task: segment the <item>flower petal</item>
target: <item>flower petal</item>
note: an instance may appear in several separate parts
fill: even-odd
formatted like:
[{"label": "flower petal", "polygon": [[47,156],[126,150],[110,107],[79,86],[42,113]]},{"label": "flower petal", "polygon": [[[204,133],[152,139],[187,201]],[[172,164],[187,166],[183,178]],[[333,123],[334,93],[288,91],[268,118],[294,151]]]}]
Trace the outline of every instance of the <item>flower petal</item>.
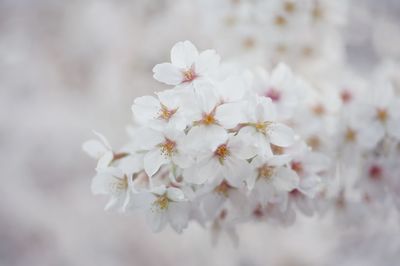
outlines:
[{"label": "flower petal", "polygon": [[216,112],[215,117],[220,125],[227,129],[230,129],[235,127],[240,123],[241,123],[245,121],[244,113],[242,109],[242,104],[240,103],[226,103],[228,104],[223,104],[219,106],[216,110]]},{"label": "flower petal", "polygon": [[273,179],[274,186],[280,191],[290,191],[294,189],[298,186],[299,180],[299,178],[296,173],[292,170],[286,167],[281,167],[279,168],[278,168]]},{"label": "flower petal", "polygon": [[187,202],[180,202],[178,203],[174,202],[170,202],[168,207],[167,216],[168,214],[168,219],[172,228],[178,233],[181,233],[183,229],[187,227],[189,219],[190,204]]},{"label": "flower petal", "polygon": [[155,97],[149,96],[144,96],[135,99],[134,103],[131,108],[136,121],[141,124],[146,124],[149,120],[157,118],[157,115],[161,108],[160,103]]},{"label": "flower petal", "polygon": [[182,190],[179,189],[174,187],[171,187],[167,188],[167,197],[173,201],[181,201],[185,199],[185,196]]},{"label": "flower petal", "polygon": [[166,211],[162,210],[156,210],[148,209],[146,213],[146,218],[147,222],[154,233],[160,232],[166,225],[167,223],[167,215]]},{"label": "flower petal", "polygon": [[153,76],[156,80],[169,85],[177,85],[183,82],[183,75],[181,70],[175,66],[169,63],[163,63],[161,64],[157,64],[153,69]]},{"label": "flower petal", "polygon": [[215,50],[206,50],[202,52],[201,52],[195,62],[195,72],[201,75],[207,73],[212,72],[216,70],[219,64],[221,58],[220,57],[216,52]]},{"label": "flower petal", "polygon": [[146,174],[150,177],[152,177],[159,169],[162,165],[167,163],[168,161],[158,148],[150,151],[144,156],[144,167]]},{"label": "flower petal", "polygon": [[190,68],[198,56],[198,52],[196,47],[189,41],[185,41],[183,42],[179,42],[175,44],[171,50],[171,60],[172,64],[180,68],[184,68],[185,69]]},{"label": "flower petal", "polygon": [[283,124],[279,123],[273,123],[273,124],[269,126],[268,134],[270,138],[271,143],[281,147],[287,147],[293,144],[294,142],[294,134],[293,130],[289,127]]}]

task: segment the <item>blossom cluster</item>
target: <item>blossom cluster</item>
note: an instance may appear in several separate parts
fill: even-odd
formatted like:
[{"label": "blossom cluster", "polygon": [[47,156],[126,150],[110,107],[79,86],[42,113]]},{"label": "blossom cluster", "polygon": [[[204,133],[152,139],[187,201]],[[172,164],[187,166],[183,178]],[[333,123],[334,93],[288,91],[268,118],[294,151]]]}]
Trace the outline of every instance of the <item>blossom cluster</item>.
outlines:
[{"label": "blossom cluster", "polygon": [[339,34],[346,21],[347,2],[340,0],[335,1],[325,0],[274,0],[264,1],[260,0],[250,1],[240,1],[222,0],[217,6],[214,1],[203,1],[198,1],[198,8],[202,17],[208,18],[200,21],[205,36],[210,36],[214,46],[221,50],[225,56],[239,60],[242,64],[246,63],[250,65],[258,64],[270,66],[282,61],[286,62],[292,67],[303,72],[317,71],[324,67],[341,61],[344,56],[343,41]]},{"label": "blossom cluster", "polygon": [[105,194],[111,197],[105,208],[126,212],[144,211],[150,226],[156,232],[160,231],[168,224],[179,233],[188,226],[189,221],[195,221],[205,227],[210,227],[217,232],[222,228],[232,232],[237,223],[256,220],[288,225],[293,224],[297,211],[309,215],[318,210],[318,195],[323,194],[331,168],[330,160],[320,152],[314,151],[302,138],[303,132],[309,123],[299,127],[298,109],[315,97],[315,90],[304,81],[293,74],[287,66],[280,64],[269,74],[261,69],[242,71],[233,70],[220,63],[220,56],[213,50],[199,51],[190,41],[184,41],[174,45],[171,51],[171,62],[159,64],[153,68],[154,79],[171,87],[152,96],[145,96],[135,99],[132,108],[134,124],[129,131],[131,138],[128,144],[117,150],[112,148],[104,136],[96,132],[99,139],[85,142],[83,148],[88,154],[97,159],[96,175],[92,181],[93,194]]},{"label": "blossom cluster", "polygon": [[[400,93],[397,87],[391,83],[389,78],[379,74],[368,82],[352,73],[346,68],[346,74],[336,76],[341,78],[339,82],[335,80],[323,83],[316,88],[312,88],[308,86],[291,86],[287,84],[292,72],[282,67],[276,67],[269,78],[262,70],[256,73],[255,82],[259,95],[265,95],[271,98],[281,114],[297,133],[315,153],[322,154],[331,161],[331,168],[327,175],[325,187],[312,199],[312,204],[304,205],[308,209],[303,208],[303,214],[311,214],[316,213],[323,215],[330,211],[335,215],[335,219],[353,224],[363,217],[370,215],[372,211],[378,217],[384,217],[399,205],[400,193],[400,170],[398,161],[400,157]],[[285,77],[285,82],[272,82],[279,72]],[[318,158],[313,158],[313,163],[318,164]],[[306,202],[311,203],[308,198]]]}]

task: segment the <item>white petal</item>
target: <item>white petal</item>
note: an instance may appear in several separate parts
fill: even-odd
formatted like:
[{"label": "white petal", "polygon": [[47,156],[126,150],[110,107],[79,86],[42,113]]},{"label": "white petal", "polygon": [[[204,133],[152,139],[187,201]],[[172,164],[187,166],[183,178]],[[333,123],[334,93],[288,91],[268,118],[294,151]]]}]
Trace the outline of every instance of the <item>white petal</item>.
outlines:
[{"label": "white petal", "polygon": [[208,114],[214,109],[219,102],[220,100],[218,96],[215,91],[215,87],[208,83],[207,84],[203,84],[203,85],[196,88],[196,93],[195,95],[198,108],[201,112]]},{"label": "white petal", "polygon": [[314,152],[309,152],[303,158],[302,164],[303,163],[304,164],[304,168],[308,170],[306,171],[317,173],[321,171],[325,170],[329,167],[330,163],[330,162],[329,158],[325,155],[320,153]]},{"label": "white petal", "polygon": [[173,201],[181,201],[185,199],[184,193],[179,189],[174,187],[170,187],[168,188],[167,189],[167,197]]},{"label": "white petal", "polygon": [[99,138],[106,148],[110,150],[112,149],[111,146],[108,141],[105,137],[105,136],[98,132],[97,131],[93,131],[94,134]]},{"label": "white petal", "polygon": [[179,108],[181,104],[180,105],[181,100],[185,94],[181,92],[177,92],[176,90],[167,90],[159,92],[156,93],[161,103],[170,109],[172,109]]},{"label": "white petal", "polygon": [[133,154],[119,160],[118,166],[122,171],[128,175],[131,175],[140,171],[143,169],[143,156],[138,154]]},{"label": "white petal", "polygon": [[273,124],[269,126],[268,133],[271,143],[282,147],[287,147],[293,144],[294,142],[294,134],[293,130],[289,127],[283,124],[279,123],[273,123]]},{"label": "white petal", "polygon": [[136,121],[142,124],[147,123],[149,120],[157,118],[158,112],[160,111],[161,105],[160,107],[160,103],[155,97],[149,96],[145,96],[137,98],[136,98],[133,105],[132,106],[132,111],[135,117]]},{"label": "white petal", "polygon": [[388,134],[395,138],[400,139],[400,119],[390,119],[387,124]]},{"label": "white petal", "polygon": [[179,42],[175,44],[171,50],[171,60],[172,64],[178,67],[186,69],[191,67],[194,62],[198,56],[198,52],[196,47],[189,41],[185,41],[183,42]]},{"label": "white petal", "polygon": [[197,167],[192,167],[184,170],[183,173],[184,178],[187,182],[195,184],[202,184],[206,182],[207,180],[211,180],[215,178],[219,173],[220,166],[217,160],[214,159],[210,157],[211,158],[205,159],[205,160],[198,163]]},{"label": "white petal", "polygon": [[134,140],[137,148],[141,150],[148,150],[152,149],[157,145],[161,143],[165,140],[164,135],[159,131],[154,130],[146,127],[142,128],[139,128],[137,132],[136,137]]},{"label": "white petal", "polygon": [[274,186],[280,191],[290,191],[294,189],[298,186],[299,180],[299,178],[296,173],[292,170],[286,167],[281,167],[279,168],[278,168],[273,179]]},{"label": "white petal", "polygon": [[91,188],[93,194],[109,194],[114,192],[113,188],[115,183],[116,183],[120,180],[117,178],[122,178],[124,174],[122,172],[120,169],[111,167],[104,169],[100,170],[98,174],[92,179]]},{"label": "white petal", "polygon": [[181,168],[186,168],[190,167],[193,163],[193,161],[190,155],[177,152],[179,153],[172,157],[173,162]]},{"label": "white petal", "polygon": [[108,148],[104,146],[104,144],[97,140],[89,140],[85,142],[84,142],[82,146],[83,151],[84,151],[90,156],[93,158],[98,159],[106,152],[109,150]]},{"label": "white petal", "polygon": [[213,219],[222,205],[226,200],[226,198],[218,193],[211,193],[204,196],[204,197],[202,201],[204,211],[207,218],[212,219]]},{"label": "white petal", "polygon": [[237,135],[235,136],[231,136],[228,143],[228,147],[231,153],[235,156],[239,158],[244,160],[249,159],[255,156],[257,151],[256,147],[250,142],[253,140],[242,136],[246,136],[244,135]]},{"label": "white petal", "polygon": [[275,166],[283,166],[285,164],[289,163],[292,158],[289,154],[284,154],[280,155],[275,155],[268,159],[268,165]]},{"label": "white petal", "polygon": [[229,182],[229,184],[235,187],[240,187],[243,185],[244,181],[251,173],[251,169],[250,164],[246,161],[241,160],[236,158],[227,158],[224,162],[222,174],[225,179]]},{"label": "white petal", "polygon": [[162,210],[151,210],[151,209],[146,212],[146,218],[147,222],[154,233],[160,232],[166,225],[167,223],[167,215],[166,211]]},{"label": "white petal", "polygon": [[296,200],[296,205],[300,210],[304,214],[307,216],[312,216],[314,213],[314,209],[313,202],[307,198],[305,197],[301,197]]},{"label": "white petal", "polygon": [[151,208],[151,207],[153,203],[156,199],[157,197],[151,193],[149,192],[140,192],[138,193],[132,193],[131,198],[127,206],[126,207],[127,210],[131,210],[132,211],[138,209],[146,210]]},{"label": "white petal", "polygon": [[190,204],[187,202],[179,202],[181,203],[170,202],[168,207],[167,216],[168,214],[168,219],[172,228],[178,233],[181,233],[183,229],[187,227],[189,219]]},{"label": "white petal", "polygon": [[230,129],[236,127],[239,123],[243,123],[245,120],[244,114],[241,103],[226,103],[228,104],[223,104],[219,106],[216,110],[216,112],[215,117],[220,125],[227,129]]},{"label": "white petal", "polygon": [[227,141],[228,137],[228,134],[225,129],[220,126],[214,125],[209,126],[195,126],[189,131],[187,139],[189,144],[192,149],[199,150],[210,150],[214,151],[219,145]]},{"label": "white petal", "polygon": [[153,69],[153,76],[156,80],[169,85],[177,85],[183,82],[183,75],[181,70],[175,66],[169,63],[163,63],[161,64],[157,64]]},{"label": "white petal", "polygon": [[321,178],[318,178],[320,177],[316,175],[312,175],[305,178],[303,178],[300,183],[300,185],[298,189],[304,194],[312,198],[320,191],[321,187]]},{"label": "white petal", "polygon": [[208,72],[212,72],[216,70],[219,64],[221,58],[220,57],[216,52],[215,50],[206,50],[202,52],[201,52],[195,63],[195,72],[201,75],[204,74]]},{"label": "white petal", "polygon": [[237,101],[242,100],[244,94],[246,93],[247,89],[246,84],[243,78],[237,77],[229,77],[216,87],[221,99],[225,102],[233,102]]},{"label": "white petal", "polygon": [[280,63],[273,71],[271,76],[271,80],[275,83],[279,83],[284,82],[288,80],[291,80],[293,75],[292,76],[292,72],[290,69],[286,64],[282,63]]},{"label": "white petal", "polygon": [[257,171],[252,171],[252,172],[249,176],[246,181],[247,186],[249,190],[253,190],[253,189],[255,185],[256,179],[257,181],[257,175],[258,177]]},{"label": "white petal", "polygon": [[105,210],[107,211],[116,208],[122,208],[125,199],[124,195],[113,195],[109,200],[106,205],[104,209]]},{"label": "white petal", "polygon": [[385,132],[383,127],[379,122],[375,121],[366,126],[360,128],[359,133],[357,136],[359,140],[359,142],[361,146],[369,149],[374,148],[377,144],[384,136]]},{"label": "white petal", "polygon": [[110,192],[108,184],[109,184],[109,176],[104,174],[98,174],[92,179],[91,186],[91,190],[94,195],[101,194],[109,194]]},{"label": "white petal", "polygon": [[110,164],[112,161],[114,157],[114,155],[112,151],[107,151],[99,160],[97,164],[96,169],[100,169],[107,168]]},{"label": "white petal", "polygon": [[144,167],[146,174],[150,177],[152,177],[159,169],[162,165],[168,163],[168,161],[158,148],[150,151],[144,156]]}]

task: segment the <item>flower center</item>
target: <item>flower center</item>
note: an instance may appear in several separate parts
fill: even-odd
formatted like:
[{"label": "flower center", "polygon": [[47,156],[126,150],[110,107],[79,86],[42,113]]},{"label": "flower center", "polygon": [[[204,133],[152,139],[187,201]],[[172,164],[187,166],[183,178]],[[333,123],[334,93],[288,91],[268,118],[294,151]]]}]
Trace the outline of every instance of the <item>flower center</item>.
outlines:
[{"label": "flower center", "polygon": [[193,68],[191,68],[182,72],[183,76],[183,82],[190,82],[192,81],[197,77],[195,72]]},{"label": "flower center", "polygon": [[232,187],[228,184],[228,182],[224,180],[224,181],[220,182],[222,183],[216,187],[214,191],[226,197],[228,197],[229,193],[229,191]]},{"label": "flower center", "polygon": [[216,121],[213,113],[208,113],[210,114],[204,114],[202,119],[201,122],[202,124],[207,125],[215,124]]},{"label": "flower center", "polygon": [[349,127],[346,131],[345,136],[346,141],[349,142],[354,142],[356,139],[356,132],[350,128]]},{"label": "flower center", "polygon": [[321,141],[318,136],[312,136],[308,138],[306,142],[307,142],[307,143],[313,150],[317,150],[321,145]]},{"label": "flower center", "polygon": [[275,25],[278,26],[282,27],[286,25],[287,23],[287,21],[283,16],[279,15],[275,17],[274,22]]},{"label": "flower center", "polygon": [[250,37],[248,37],[244,39],[243,42],[243,47],[246,49],[250,49],[255,47],[256,41],[255,42],[254,38]]},{"label": "flower center", "polygon": [[176,151],[176,142],[173,141],[169,139],[165,139],[165,142],[161,144],[161,153],[165,155],[166,156],[172,156]]},{"label": "flower center", "polygon": [[340,95],[341,98],[343,103],[347,103],[352,100],[352,94],[347,90],[343,90]]},{"label": "flower center", "polygon": [[258,204],[254,210],[253,208],[253,216],[255,216],[257,218],[261,218],[264,214],[261,204]]},{"label": "flower center", "polygon": [[293,190],[289,192],[289,195],[293,197],[297,197],[301,196],[301,192],[297,189],[293,189]]},{"label": "flower center", "polygon": [[170,118],[176,113],[178,109],[171,109],[173,110],[167,109],[169,108],[164,105],[161,105],[160,114],[159,118],[164,120],[169,121]]},{"label": "flower center", "polygon": [[291,166],[292,170],[293,170],[298,174],[299,174],[303,173],[304,169],[304,168],[301,162],[295,161],[294,160],[291,164]]},{"label": "flower center", "polygon": [[263,134],[266,134],[268,130],[269,125],[273,123],[267,121],[266,122],[262,122],[252,123],[250,125],[255,127],[255,129],[259,132]]},{"label": "flower center", "polygon": [[276,167],[265,165],[261,166],[263,167],[258,168],[258,176],[263,178],[270,179],[272,176],[274,172],[275,168]]},{"label": "flower center", "polygon": [[385,109],[379,108],[376,111],[376,116],[379,121],[383,123],[387,121],[388,117],[389,116],[387,111]]},{"label": "flower center", "polygon": [[312,11],[312,14],[311,14],[314,19],[314,20],[318,20],[322,18],[323,16],[323,11],[319,4],[316,4]]},{"label": "flower center", "polygon": [[284,3],[284,10],[288,13],[292,13],[294,12],[296,8],[295,3],[291,2],[292,1],[288,1]]},{"label": "flower center", "polygon": [[128,183],[128,179],[126,175],[122,178],[121,178],[113,176],[115,178],[115,182],[112,182],[111,185],[111,190],[115,192],[125,191],[127,190],[129,185]]},{"label": "flower center", "polygon": [[273,88],[271,88],[271,90],[270,88],[266,94],[266,97],[272,98],[270,99],[274,102],[275,102],[279,101],[281,97],[281,93],[277,90]]},{"label": "flower center", "polygon": [[372,165],[369,169],[369,177],[373,180],[378,180],[382,179],[383,173],[383,171],[381,167],[377,165]]},{"label": "flower center", "polygon": [[278,44],[275,48],[276,52],[278,52],[280,54],[285,54],[287,51],[288,50],[286,45],[284,44]]},{"label": "flower center", "polygon": [[219,158],[218,159],[221,164],[223,164],[223,163],[226,158],[230,153],[228,148],[226,144],[222,144],[215,150],[214,155]]},{"label": "flower center", "polygon": [[168,208],[169,204],[169,200],[166,195],[161,195],[163,196],[158,197],[154,203],[153,204],[157,206],[160,210],[164,210]]},{"label": "flower center", "polygon": [[280,155],[284,154],[285,150],[284,148],[273,144],[271,144],[271,148],[274,155]]},{"label": "flower center", "polygon": [[309,57],[313,55],[314,51],[314,49],[313,48],[309,46],[306,46],[302,48],[302,53],[305,57]]},{"label": "flower center", "polygon": [[326,111],[323,105],[322,104],[319,104],[315,105],[312,109],[313,113],[318,116],[323,116],[321,115],[325,114]]}]

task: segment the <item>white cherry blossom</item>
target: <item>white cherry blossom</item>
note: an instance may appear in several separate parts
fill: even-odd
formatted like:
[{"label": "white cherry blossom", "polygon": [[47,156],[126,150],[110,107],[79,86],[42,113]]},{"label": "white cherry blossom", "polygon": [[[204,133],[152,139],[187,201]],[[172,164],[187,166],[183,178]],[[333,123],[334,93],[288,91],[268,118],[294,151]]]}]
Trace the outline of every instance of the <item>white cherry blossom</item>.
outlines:
[{"label": "white cherry blossom", "polygon": [[169,85],[180,85],[185,87],[193,84],[195,87],[198,82],[199,83],[210,80],[210,76],[215,72],[219,64],[220,58],[218,54],[213,50],[206,50],[200,53],[198,51],[196,47],[189,41],[185,41],[183,42],[179,42],[175,44],[171,51],[171,63],[164,63],[156,65],[153,69],[155,79]]}]

